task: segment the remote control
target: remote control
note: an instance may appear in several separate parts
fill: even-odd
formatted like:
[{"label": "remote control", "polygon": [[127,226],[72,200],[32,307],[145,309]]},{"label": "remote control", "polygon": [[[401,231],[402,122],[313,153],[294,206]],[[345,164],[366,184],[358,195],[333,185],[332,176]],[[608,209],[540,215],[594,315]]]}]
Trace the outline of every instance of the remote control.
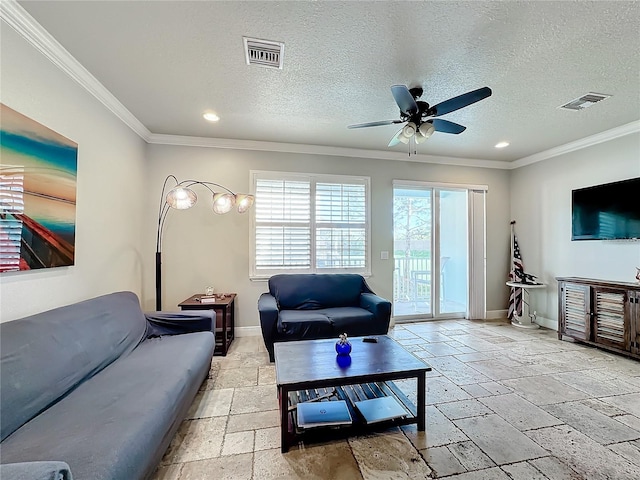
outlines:
[{"label": "remote control", "polygon": [[375,337],[364,337],[362,341],[366,343],[377,343],[378,339]]}]

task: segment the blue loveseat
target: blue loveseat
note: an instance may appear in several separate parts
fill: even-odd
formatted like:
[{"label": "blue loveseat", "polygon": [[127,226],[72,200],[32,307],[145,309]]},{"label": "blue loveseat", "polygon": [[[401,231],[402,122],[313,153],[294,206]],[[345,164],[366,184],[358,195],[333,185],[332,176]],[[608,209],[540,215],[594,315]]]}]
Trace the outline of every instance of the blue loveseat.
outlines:
[{"label": "blue loveseat", "polygon": [[142,314],[137,296],[130,292],[118,292],[17,320],[0,323],[0,407],[1,451],[0,479],[5,480],[21,479],[128,480],[149,478],[153,473],[209,371],[215,342],[213,332],[215,314],[212,310],[191,312]]},{"label": "blue loveseat", "polygon": [[273,276],[268,280],[269,292],[262,294],[258,302],[258,307],[263,338],[271,360],[274,361],[274,342],[314,339],[338,338],[338,334],[345,333],[349,336],[361,336],[386,334],[389,327],[391,311],[391,303],[373,293],[362,276],[355,274],[282,274]]}]

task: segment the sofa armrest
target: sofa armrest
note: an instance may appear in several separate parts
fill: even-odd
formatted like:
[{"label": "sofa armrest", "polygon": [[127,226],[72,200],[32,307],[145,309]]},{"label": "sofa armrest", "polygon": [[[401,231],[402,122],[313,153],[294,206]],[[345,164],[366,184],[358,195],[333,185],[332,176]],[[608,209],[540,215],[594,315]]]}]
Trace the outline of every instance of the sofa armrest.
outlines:
[{"label": "sofa armrest", "polygon": [[275,297],[267,293],[263,293],[259,298],[258,303],[258,307],[261,329],[265,345],[269,353],[270,360],[274,362],[274,348],[273,346],[277,332],[278,315],[279,313],[278,306]]},{"label": "sofa armrest", "polygon": [[176,312],[166,312],[162,311],[150,312],[146,312],[147,326],[146,338],[156,337],[166,335],[173,335],[205,331],[209,331],[214,332],[215,326],[215,310],[209,309],[207,310],[199,310]]},{"label": "sofa armrest", "polygon": [[372,313],[380,329],[376,334],[386,334],[389,326],[391,313],[391,303],[387,300],[372,293],[362,293],[360,299],[360,307]]},{"label": "sofa armrest", "polygon": [[35,461],[33,462],[24,462],[18,463],[0,464],[0,478],[3,480],[72,480],[72,475],[68,463],[57,461]]}]

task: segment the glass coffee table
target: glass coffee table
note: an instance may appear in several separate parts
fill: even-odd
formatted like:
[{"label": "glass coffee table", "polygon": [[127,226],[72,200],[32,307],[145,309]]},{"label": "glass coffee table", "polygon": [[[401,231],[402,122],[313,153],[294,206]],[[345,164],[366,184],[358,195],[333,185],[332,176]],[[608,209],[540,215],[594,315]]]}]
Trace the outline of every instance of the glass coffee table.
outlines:
[{"label": "glass coffee table", "polygon": [[[402,346],[386,335],[378,335],[376,343],[363,342],[363,337],[349,338],[353,348],[350,357],[337,357],[335,349],[336,339],[283,342],[274,345],[277,388],[280,412],[281,436],[281,449],[284,454],[295,441],[317,438],[323,439],[360,434],[372,428],[387,428],[394,425],[416,424],[419,431],[425,431],[426,393],[426,372],[431,371],[430,366],[406,350]],[[344,400],[354,421],[348,425],[307,428],[301,428],[297,423],[297,404],[301,402]],[[355,406],[356,402],[385,396],[393,397],[405,411],[405,416],[368,424]],[[395,385],[393,381],[414,378],[417,383],[417,406]]]}]

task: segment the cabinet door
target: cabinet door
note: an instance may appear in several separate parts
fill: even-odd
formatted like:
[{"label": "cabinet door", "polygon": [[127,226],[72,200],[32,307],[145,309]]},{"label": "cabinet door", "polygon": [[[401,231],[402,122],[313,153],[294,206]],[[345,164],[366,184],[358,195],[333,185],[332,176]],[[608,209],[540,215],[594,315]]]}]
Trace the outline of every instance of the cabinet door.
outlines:
[{"label": "cabinet door", "polygon": [[628,290],[600,287],[593,287],[593,316],[594,338],[595,342],[625,350],[629,350],[630,332],[630,325],[629,318],[627,314],[628,304]]},{"label": "cabinet door", "polygon": [[577,339],[586,340],[590,340],[591,335],[590,330],[590,287],[586,285],[576,284],[561,282],[559,285],[561,297],[561,309],[560,314],[561,322],[560,329],[562,333]]},{"label": "cabinet door", "polygon": [[630,320],[630,329],[631,333],[630,344],[631,353],[640,354],[640,291],[630,291],[628,295],[629,297],[629,311],[628,316]]}]

